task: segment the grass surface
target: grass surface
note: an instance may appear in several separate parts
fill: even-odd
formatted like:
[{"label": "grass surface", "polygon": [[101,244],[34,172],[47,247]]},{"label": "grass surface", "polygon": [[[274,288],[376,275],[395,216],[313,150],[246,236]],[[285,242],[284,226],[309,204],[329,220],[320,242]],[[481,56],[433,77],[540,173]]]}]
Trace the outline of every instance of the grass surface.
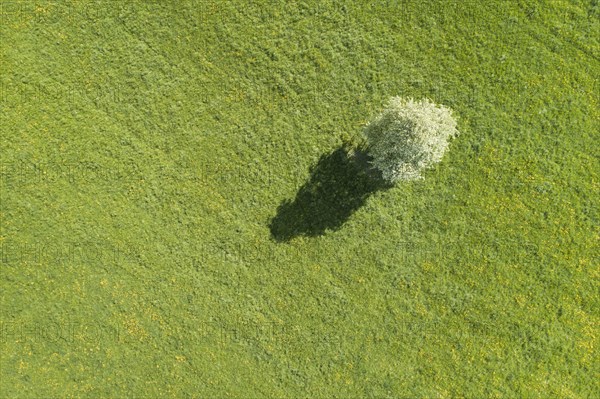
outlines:
[{"label": "grass surface", "polygon": [[[0,83],[2,88],[0,222],[0,397],[469,397],[589,398],[598,396],[599,299],[598,294],[600,9],[597,1],[447,1],[317,2],[240,1],[2,2]],[[341,150],[393,95],[430,98],[455,110],[459,131],[443,161],[422,180],[380,190],[359,179]]]}]

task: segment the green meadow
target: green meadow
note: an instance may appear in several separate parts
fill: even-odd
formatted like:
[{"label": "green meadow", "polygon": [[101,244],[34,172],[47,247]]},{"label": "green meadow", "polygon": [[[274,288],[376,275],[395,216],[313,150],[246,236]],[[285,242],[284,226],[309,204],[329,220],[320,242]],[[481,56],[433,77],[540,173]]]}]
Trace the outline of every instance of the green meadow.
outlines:
[{"label": "green meadow", "polygon": [[[0,113],[0,397],[5,398],[272,398],[599,398],[599,344],[600,7],[598,0],[388,1],[167,0],[159,1],[0,0]],[[460,131],[442,160],[420,180],[381,187],[348,156],[367,122],[377,115],[391,96],[427,98],[453,109]]]}]

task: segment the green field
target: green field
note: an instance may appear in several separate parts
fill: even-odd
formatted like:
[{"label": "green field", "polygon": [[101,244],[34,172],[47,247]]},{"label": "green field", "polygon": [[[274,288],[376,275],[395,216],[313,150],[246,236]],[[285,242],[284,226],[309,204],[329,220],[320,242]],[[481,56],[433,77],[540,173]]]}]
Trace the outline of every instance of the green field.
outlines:
[{"label": "green field", "polygon": [[[1,166],[0,173],[0,398],[192,397],[197,398],[596,398],[600,396],[599,202],[600,194],[600,7],[598,0],[386,1],[155,1],[0,1]],[[369,120],[379,113],[390,96],[429,98],[454,110],[460,132],[443,159],[420,180],[380,188],[345,155]]]}]

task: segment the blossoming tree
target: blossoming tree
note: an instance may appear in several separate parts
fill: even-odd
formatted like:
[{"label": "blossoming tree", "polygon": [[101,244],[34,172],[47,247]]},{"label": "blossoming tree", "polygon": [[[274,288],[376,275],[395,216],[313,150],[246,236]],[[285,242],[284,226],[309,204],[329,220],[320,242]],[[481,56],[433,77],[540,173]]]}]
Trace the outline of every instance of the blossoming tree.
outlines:
[{"label": "blossoming tree", "polygon": [[457,125],[450,109],[441,105],[437,105],[427,99],[421,100],[405,99],[398,97],[392,97],[384,111],[366,126],[363,132],[367,143],[367,150],[372,159],[371,164],[381,171],[382,178],[391,183],[401,180],[413,180],[422,178],[422,171],[430,167],[441,160],[449,144],[449,139],[458,135]]}]

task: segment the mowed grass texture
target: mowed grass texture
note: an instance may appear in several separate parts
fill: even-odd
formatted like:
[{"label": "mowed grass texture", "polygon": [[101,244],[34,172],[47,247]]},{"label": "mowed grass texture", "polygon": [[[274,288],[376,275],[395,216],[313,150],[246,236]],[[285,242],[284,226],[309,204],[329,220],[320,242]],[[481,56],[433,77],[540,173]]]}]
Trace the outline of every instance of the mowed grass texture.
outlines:
[{"label": "mowed grass texture", "polygon": [[[598,311],[600,19],[599,1],[384,1],[380,2],[178,1],[2,1],[0,82],[2,88],[0,222],[0,397],[223,397],[580,398],[598,397]],[[347,146],[393,95],[430,99],[453,109],[460,133],[439,165],[425,174],[425,179],[379,190],[345,157]]]}]

